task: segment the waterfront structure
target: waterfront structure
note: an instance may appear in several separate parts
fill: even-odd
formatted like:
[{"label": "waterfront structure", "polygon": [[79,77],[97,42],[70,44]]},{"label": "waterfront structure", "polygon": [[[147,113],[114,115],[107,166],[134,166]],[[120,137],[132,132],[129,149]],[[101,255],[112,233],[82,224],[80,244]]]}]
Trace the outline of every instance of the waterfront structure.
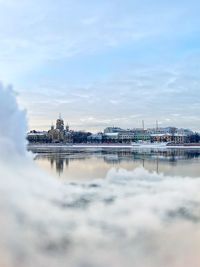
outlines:
[{"label": "waterfront structure", "polygon": [[[124,143],[129,143],[133,141],[134,141],[134,133],[132,131],[128,130],[123,130],[120,128],[114,127],[116,128],[111,127],[113,128],[107,128],[104,130],[103,139],[105,142]],[[118,130],[120,131],[117,131]]]},{"label": "waterfront structure", "polygon": [[148,131],[143,129],[136,129],[138,128],[132,130],[132,131],[134,135],[134,140],[133,140],[134,142],[143,141],[150,141],[151,137],[149,132],[148,134]]},{"label": "waterfront structure", "polygon": [[175,127],[171,127],[155,128],[144,130],[146,129],[141,128],[137,128],[130,130],[124,130],[118,127],[107,127],[104,131],[104,135],[103,135],[105,142],[121,143],[142,142],[140,141],[149,142],[169,142],[173,143],[180,144],[188,142],[188,136],[193,132],[187,129],[178,129]]},{"label": "waterfront structure", "polygon": [[180,133],[174,133],[176,134],[172,135],[172,142],[176,143],[177,144],[181,144],[189,142],[188,141],[188,136],[185,134],[180,134],[182,133],[178,134]]},{"label": "waterfront structure", "polygon": [[104,141],[110,143],[118,143],[119,141],[119,135],[116,131],[116,133],[105,133],[104,136]]},{"label": "waterfront structure", "polygon": [[88,138],[92,135],[90,132],[80,131],[71,131],[73,143],[80,143],[78,144],[82,143],[86,143],[88,142]]},{"label": "waterfront structure", "polygon": [[109,141],[113,141],[115,142],[117,141],[121,143],[126,143],[142,141],[150,141],[151,138],[150,133],[143,129],[140,129],[136,128],[131,130],[128,130],[130,129],[124,130],[118,127],[107,127],[104,131],[105,140]]},{"label": "waterfront structure", "polygon": [[187,129],[179,129],[175,127],[161,127],[157,128],[147,129],[147,131],[150,135],[151,142],[169,142],[179,144],[181,144],[189,142],[191,134],[192,136],[193,134],[193,132],[191,130]]},{"label": "waterfront structure", "polygon": [[27,140],[31,143],[48,143],[50,141],[48,135],[49,134],[45,131],[38,131],[32,130],[34,131],[30,131],[27,135]]},{"label": "waterfront structure", "polygon": [[124,129],[117,127],[109,127],[105,128],[103,132],[93,134],[89,132],[81,131],[74,131],[69,129],[69,125],[65,125],[64,121],[60,115],[56,122],[56,126],[52,125],[49,131],[31,131],[27,134],[27,138],[30,143],[61,143],[65,144],[72,143],[122,143],[143,142],[166,142],[178,144],[189,143],[193,142],[198,143],[200,140],[200,136],[198,133],[194,133],[188,129],[179,129],[175,127],[159,127],[147,129],[142,128]]},{"label": "waterfront structure", "polygon": [[129,130],[125,131],[122,131],[118,133],[118,136],[119,142],[125,143],[129,143],[133,141],[134,141],[134,133]]},{"label": "waterfront structure", "polygon": [[181,144],[186,143],[188,139],[187,135],[177,133],[171,134],[172,133],[168,133],[164,134],[151,134],[151,142],[168,142],[172,143]]},{"label": "waterfront structure", "polygon": [[63,120],[60,115],[56,122],[56,126],[55,128],[53,124],[50,129],[51,130],[45,131],[34,131],[36,130],[30,131],[27,135],[27,140],[31,143],[72,143],[72,133],[69,129],[69,128],[68,124],[65,129],[64,126],[64,120]]},{"label": "waterfront structure", "polygon": [[102,133],[98,133],[96,134],[92,134],[87,137],[87,141],[90,143],[102,143],[103,141],[103,134]]}]

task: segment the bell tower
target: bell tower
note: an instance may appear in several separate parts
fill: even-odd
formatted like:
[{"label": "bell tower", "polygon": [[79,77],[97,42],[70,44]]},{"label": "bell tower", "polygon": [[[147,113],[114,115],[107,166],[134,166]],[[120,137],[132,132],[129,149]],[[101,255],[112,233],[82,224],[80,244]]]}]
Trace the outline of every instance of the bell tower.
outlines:
[{"label": "bell tower", "polygon": [[56,129],[60,130],[61,131],[65,130],[64,129],[64,121],[61,116],[61,114],[59,114],[59,119],[57,119],[56,124]]}]

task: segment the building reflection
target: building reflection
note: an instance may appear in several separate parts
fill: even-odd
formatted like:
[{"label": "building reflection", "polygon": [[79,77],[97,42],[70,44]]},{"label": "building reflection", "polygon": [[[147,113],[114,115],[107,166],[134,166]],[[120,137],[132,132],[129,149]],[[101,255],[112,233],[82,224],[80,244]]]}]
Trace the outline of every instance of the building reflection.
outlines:
[{"label": "building reflection", "polygon": [[133,162],[141,164],[144,168],[148,169],[149,164],[151,164],[156,172],[159,173],[159,165],[165,162],[171,165],[177,165],[178,161],[185,160],[191,160],[200,158],[200,150],[187,150],[175,149],[169,150],[171,149],[165,150],[152,150],[150,149],[145,151],[143,150],[139,151],[139,150],[134,151],[132,150],[124,150],[122,149],[109,151],[111,150],[104,150],[95,152],[82,151],[78,153],[51,153],[45,154],[41,153],[36,156],[36,160],[40,159],[48,161],[50,165],[51,169],[55,170],[60,177],[66,168],[67,169],[69,167],[71,162],[77,161],[78,162],[86,160],[92,158],[96,158],[96,160],[103,159],[104,163],[111,165],[118,165],[123,162]]},{"label": "building reflection", "polygon": [[49,156],[48,154],[48,157],[44,157],[50,162],[51,169],[55,169],[59,176],[63,173],[65,167],[66,169],[69,165],[69,159],[67,158],[63,158],[59,157],[56,155],[51,155]]}]

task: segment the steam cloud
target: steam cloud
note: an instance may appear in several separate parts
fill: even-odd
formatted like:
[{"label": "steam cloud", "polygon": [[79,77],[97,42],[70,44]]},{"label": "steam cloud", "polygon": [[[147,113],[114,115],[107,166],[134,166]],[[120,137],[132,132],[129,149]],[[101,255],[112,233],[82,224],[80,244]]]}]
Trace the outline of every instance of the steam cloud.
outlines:
[{"label": "steam cloud", "polygon": [[175,177],[168,177],[147,172],[142,167],[132,171],[111,169],[104,179],[86,183],[67,183],[61,185],[38,169],[34,164],[31,157],[26,151],[26,144],[25,139],[26,125],[25,112],[18,109],[13,89],[0,86],[0,206],[1,210],[0,247],[0,266],[7,267],[24,266],[29,267],[36,266],[40,267],[69,266],[93,266],[98,267],[109,266],[117,267],[121,266],[152,267],[168,266],[173,267],[196,267],[200,265],[199,245],[200,237],[200,179]]}]

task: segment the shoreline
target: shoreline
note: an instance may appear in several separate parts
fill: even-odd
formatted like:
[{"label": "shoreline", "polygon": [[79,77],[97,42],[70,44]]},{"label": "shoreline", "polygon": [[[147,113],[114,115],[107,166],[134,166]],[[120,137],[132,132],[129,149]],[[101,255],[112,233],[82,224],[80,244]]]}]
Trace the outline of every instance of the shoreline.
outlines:
[{"label": "shoreline", "polygon": [[153,149],[200,149],[200,144],[198,145],[187,145],[189,144],[181,145],[169,145],[167,146],[151,144],[145,145],[140,145],[136,146],[128,144],[68,144],[28,144],[27,147],[28,149],[35,148],[62,148],[67,149],[67,148],[71,149],[82,148],[119,148],[138,149],[148,149],[146,148]]}]

